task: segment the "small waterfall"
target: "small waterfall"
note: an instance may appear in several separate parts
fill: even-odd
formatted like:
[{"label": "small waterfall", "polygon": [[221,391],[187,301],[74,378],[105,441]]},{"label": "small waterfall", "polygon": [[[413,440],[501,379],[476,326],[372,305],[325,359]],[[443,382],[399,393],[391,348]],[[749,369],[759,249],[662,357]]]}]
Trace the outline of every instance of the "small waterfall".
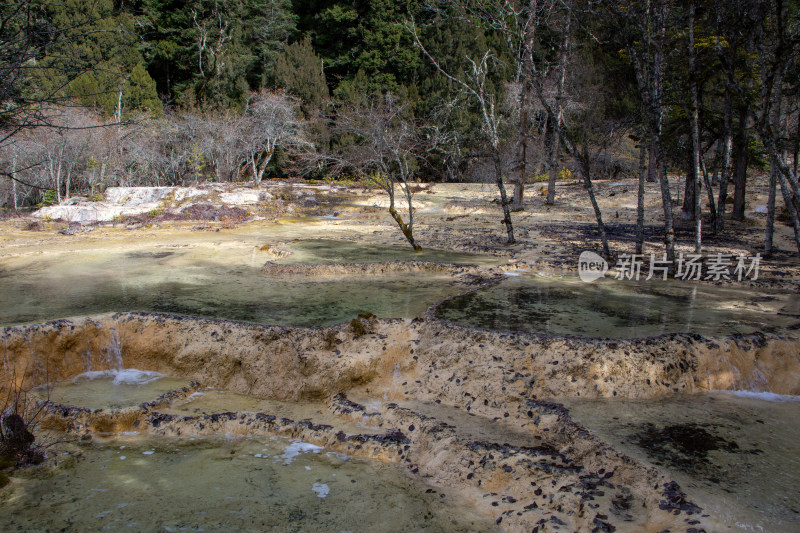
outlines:
[{"label": "small waterfall", "polygon": [[758,368],[754,368],[752,374],[751,378],[746,381],[745,386],[745,390],[755,392],[772,392],[766,375]]},{"label": "small waterfall", "polygon": [[769,379],[756,360],[747,352],[737,353],[726,352],[715,354],[714,362],[708,367],[707,380],[708,390],[718,390],[743,391],[757,393],[769,393],[773,392]]},{"label": "small waterfall", "polygon": [[92,353],[91,347],[89,345],[86,352],[81,356],[82,362],[82,368],[84,372],[89,372],[93,370]]},{"label": "small waterfall", "polygon": [[116,329],[110,328],[111,340],[101,352],[104,363],[112,370],[123,370],[123,362],[120,336]]}]

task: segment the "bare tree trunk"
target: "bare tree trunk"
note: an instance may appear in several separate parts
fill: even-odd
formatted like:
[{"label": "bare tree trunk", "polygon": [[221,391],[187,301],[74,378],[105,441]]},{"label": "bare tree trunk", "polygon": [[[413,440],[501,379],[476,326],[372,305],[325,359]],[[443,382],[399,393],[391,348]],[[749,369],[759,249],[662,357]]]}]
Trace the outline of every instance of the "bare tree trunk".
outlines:
[{"label": "bare tree trunk", "polygon": [[[412,196],[411,190],[406,182],[400,185],[406,199],[408,209],[409,219],[408,225],[405,223],[400,215],[395,208],[395,204],[394,191],[390,195],[390,202],[389,213],[398,225],[406,239],[415,251],[422,251],[421,246],[416,243],[413,233],[413,219]],[[389,186],[394,190],[394,183],[390,183]]]},{"label": "bare tree trunk", "polygon": [[790,220],[793,226],[796,244],[798,249],[798,253],[800,253],[800,214],[795,206],[793,195],[785,175],[779,167],[780,170],[777,174],[780,181],[781,190],[785,205],[789,214]]},{"label": "bare tree trunk", "polygon": [[596,218],[599,232],[601,237],[604,256],[608,259],[612,259],[607,239],[607,233],[602,218],[602,214],[596,199],[593,188],[589,167],[588,145],[584,143],[582,155],[572,143],[570,139],[561,129],[561,124],[555,118],[555,112],[545,96],[541,82],[539,81],[536,86],[539,99],[555,128],[566,150],[579,166]]},{"label": "bare tree trunk", "polygon": [[655,152],[655,146],[652,141],[648,148],[648,157],[647,182],[654,182],[658,181],[658,166],[656,157]]},{"label": "bare tree trunk", "polygon": [[[565,20],[558,66],[558,84],[554,111],[555,115],[554,119],[560,123],[562,119],[563,107],[562,102],[566,79],[566,71],[570,33],[572,9],[568,8]],[[560,146],[560,128],[558,127],[553,129],[553,134],[551,138],[550,163],[548,186],[548,191],[546,201],[547,205],[552,205],[555,199],[556,179]]]},{"label": "bare tree trunk", "polygon": [[714,193],[704,158],[701,153],[701,158],[700,160],[703,178],[707,193],[711,218],[711,225],[713,233],[716,234],[716,229],[717,211],[715,203]]},{"label": "bare tree trunk", "polygon": [[488,62],[492,55],[491,51],[485,52],[482,59],[477,62],[470,60],[472,64],[472,71],[466,74],[468,81],[456,77],[444,70],[436,59],[430,54],[421,41],[413,23],[406,27],[411,33],[417,46],[431,62],[437,70],[451,81],[461,86],[465,91],[473,96],[481,112],[486,132],[486,139],[492,147],[492,155],[495,168],[495,180],[501,195],[501,201],[504,214],[503,222],[506,226],[509,244],[515,243],[512,222],[506,190],[504,185],[500,155],[500,143],[499,122],[493,95],[487,92],[486,77],[489,70]]},{"label": "bare tree trunk", "polygon": [[[648,92],[649,135],[653,143],[653,151],[655,155],[656,167],[658,169],[664,215],[665,250],[668,262],[673,265],[675,261],[675,237],[671,194],[661,139],[662,134],[664,110],[663,95],[664,62],[663,47],[666,30],[666,22],[667,4],[665,0],[655,0],[652,9],[653,29],[647,31],[648,45],[653,49],[652,60],[648,57],[646,66],[641,64],[637,76],[641,90]],[[674,273],[674,266],[669,270]]]},{"label": "bare tree trunk", "polygon": [[596,199],[591,178],[589,167],[588,147],[585,145],[583,161],[579,160],[581,171],[584,181],[596,218],[597,224],[601,239],[604,257],[611,260],[611,254],[608,242],[606,229],[602,219],[602,214]]},{"label": "bare tree trunk", "polygon": [[70,199],[71,180],[72,168],[71,163],[67,168],[65,179],[65,199],[68,200]]},{"label": "bare tree trunk", "polygon": [[551,144],[550,148],[549,163],[549,167],[548,188],[546,200],[546,205],[553,205],[555,200],[555,192],[558,169],[558,160],[560,153],[560,140],[557,127],[551,131],[550,140]]},{"label": "bare tree trunk", "polygon": [[699,101],[695,62],[694,37],[695,5],[692,1],[689,11],[689,60],[690,82],[690,103],[692,136],[692,171],[694,187],[693,194],[695,230],[695,253],[699,254],[702,250],[702,217],[700,195],[702,183],[700,134],[699,119]]},{"label": "bare tree trunk", "polygon": [[55,174],[56,194],[57,203],[61,203],[62,199],[61,192],[61,174],[62,168],[61,157],[56,166]]},{"label": "bare tree trunk", "polygon": [[665,226],[664,230],[665,236],[665,249],[668,262],[674,265],[675,259],[675,237],[671,195],[668,176],[666,167],[659,142],[657,150],[657,158],[659,170],[659,179],[661,190],[663,211],[664,211]]},{"label": "bare tree trunk", "polygon": [[800,185],[796,176],[784,159],[784,151],[778,141],[782,133],[773,128],[780,128],[781,120],[781,114],[780,105],[782,97],[782,77],[779,71],[775,77],[772,91],[768,94],[762,88],[762,104],[765,108],[764,123],[761,128],[761,138],[768,150],[780,181],[782,195],[794,230],[796,245],[800,253],[800,213],[798,209],[797,200],[800,196]]},{"label": "bare tree trunk", "polygon": [[535,35],[537,20],[538,0],[529,0],[528,7],[528,24],[524,40],[524,52],[521,57],[522,61],[522,89],[520,97],[520,151],[519,174],[518,179],[513,181],[514,187],[512,206],[512,211],[519,211],[524,210],[524,183],[527,176],[528,143],[529,137],[528,133],[529,113],[531,101],[531,72],[530,68],[535,40]]},{"label": "bare tree trunk", "polygon": [[266,155],[262,152],[257,155],[254,154],[251,159],[254,173],[254,181],[256,185],[260,185],[263,179],[263,176],[268,165],[274,153],[274,147],[270,147],[268,146],[266,150]]},{"label": "bare tree trunk", "polygon": [[511,217],[506,189],[504,183],[502,172],[502,165],[500,155],[496,149],[493,155],[493,159],[495,170],[495,180],[500,193],[500,200],[502,205],[504,216],[503,222],[506,226],[507,233],[508,237],[507,241],[510,245],[516,242],[514,237]]},{"label": "bare tree trunk", "polygon": [[717,200],[718,212],[716,223],[716,228],[717,232],[721,232],[724,228],[724,219],[726,210],[727,194],[730,177],[730,172],[732,141],[732,96],[730,88],[726,86],[724,117],[724,135],[722,143],[722,155],[718,201]]},{"label": "bare tree trunk", "polygon": [[647,176],[648,168],[646,161],[647,151],[647,143],[643,137],[640,141],[639,151],[640,149],[639,160],[638,185],[637,200],[637,220],[636,243],[635,254],[643,254],[644,232],[644,201],[645,181]]},{"label": "bare tree trunk", "polygon": [[413,236],[413,233],[409,225],[405,224],[401,217],[392,206],[389,210],[391,215],[396,222],[400,228],[402,232],[412,247],[416,251],[421,251],[422,248],[416,242]]},{"label": "bare tree trunk", "polygon": [[774,229],[775,211],[776,189],[777,179],[776,172],[777,174],[776,164],[773,157],[770,164],[770,175],[768,196],[767,209],[767,215],[765,235],[764,256],[768,257],[772,254]]},{"label": "bare tree trunk", "polygon": [[797,115],[797,124],[795,134],[794,159],[793,157],[793,170],[795,175],[799,174],[798,173],[798,164],[800,156],[800,110]]},{"label": "bare tree trunk", "polygon": [[691,159],[690,161],[689,170],[687,171],[684,182],[684,192],[681,213],[681,220],[694,220],[694,209],[695,185],[694,176],[691,167]]},{"label": "bare tree trunk", "polygon": [[523,85],[520,97],[520,126],[519,130],[520,144],[519,177],[512,181],[514,188],[513,198],[511,208],[514,212],[524,210],[524,183],[527,173],[527,165],[528,129],[530,98],[529,94],[530,86],[530,81],[527,74],[523,78]]},{"label": "bare tree trunk", "polygon": [[[718,213],[715,228],[718,233],[722,232],[724,228],[728,188],[730,177],[731,159],[733,136],[733,107],[732,103],[735,72],[733,72],[736,56],[738,52],[736,41],[727,42],[727,57],[722,46],[722,41],[718,35],[716,39],[717,56],[726,69],[723,120],[723,128],[721,166],[718,200]],[[721,16],[723,7],[718,1],[715,8],[718,19],[717,22],[719,28],[722,24]]]},{"label": "bare tree trunk", "polygon": [[12,161],[12,168],[11,175],[12,179],[13,195],[13,200],[14,210],[18,212],[18,203],[17,186],[17,182],[15,178],[17,162],[16,154],[15,154]]},{"label": "bare tree trunk", "polygon": [[739,128],[737,132],[735,147],[734,151],[735,155],[733,178],[734,184],[734,202],[732,216],[734,220],[744,220],[745,212],[746,180],[746,175],[748,163],[748,129],[747,124],[748,110],[744,107],[739,114]]}]

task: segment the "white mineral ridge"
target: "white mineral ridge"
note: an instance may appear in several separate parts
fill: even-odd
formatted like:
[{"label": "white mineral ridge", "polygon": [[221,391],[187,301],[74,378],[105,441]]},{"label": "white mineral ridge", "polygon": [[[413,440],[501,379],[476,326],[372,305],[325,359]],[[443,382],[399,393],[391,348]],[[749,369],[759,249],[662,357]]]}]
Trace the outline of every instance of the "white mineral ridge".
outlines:
[{"label": "white mineral ridge", "polygon": [[164,202],[176,188],[172,187],[109,187],[105,192],[104,200],[100,202],[93,202],[83,199],[73,198],[58,205],[41,208],[32,215],[39,218],[63,219],[72,222],[84,222],[109,221],[117,217],[125,215],[137,215],[161,208]]},{"label": "white mineral ridge", "polygon": [[176,202],[181,202],[187,199],[193,198],[204,195],[208,193],[208,191],[192,187],[175,187],[174,193],[173,197]]},{"label": "white mineral ridge", "polygon": [[[103,201],[96,202],[84,197],[74,197],[64,201],[59,205],[44,207],[36,211],[33,216],[40,218],[60,219],[72,222],[98,222],[111,221],[120,216],[137,215],[160,209],[175,208],[179,205],[185,208],[192,204],[201,203],[221,204],[232,206],[253,205],[263,201],[273,199],[275,195],[265,190],[269,188],[282,190],[286,185],[270,185],[257,189],[241,187],[229,188],[220,184],[198,187],[110,187],[106,189]],[[299,197],[316,195],[316,190],[293,186],[291,190]]]},{"label": "white mineral ridge", "polygon": [[149,205],[159,202],[172,193],[177,188],[173,187],[108,187],[105,192],[105,201],[111,203],[128,207],[137,207],[145,204]]},{"label": "white mineral ridge", "polygon": [[247,205],[256,204],[270,194],[263,191],[248,189],[239,189],[229,192],[223,193],[219,195],[220,199],[227,205]]}]

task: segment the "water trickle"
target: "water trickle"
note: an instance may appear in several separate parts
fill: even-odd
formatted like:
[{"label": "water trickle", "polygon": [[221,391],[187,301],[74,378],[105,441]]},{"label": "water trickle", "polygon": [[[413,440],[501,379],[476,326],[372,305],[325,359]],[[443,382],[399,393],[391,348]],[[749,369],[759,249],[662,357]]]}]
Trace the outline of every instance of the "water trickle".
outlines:
[{"label": "water trickle", "polygon": [[85,372],[89,372],[93,370],[93,356],[92,352],[91,347],[87,347],[87,350],[81,356],[82,363],[82,367]]}]

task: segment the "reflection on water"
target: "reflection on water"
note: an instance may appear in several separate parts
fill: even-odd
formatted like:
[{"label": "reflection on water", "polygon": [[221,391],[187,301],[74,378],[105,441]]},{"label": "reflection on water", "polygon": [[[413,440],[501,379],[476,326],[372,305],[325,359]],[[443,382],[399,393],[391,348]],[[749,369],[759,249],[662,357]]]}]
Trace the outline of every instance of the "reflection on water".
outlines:
[{"label": "reflection on water", "polygon": [[574,419],[629,455],[665,468],[697,504],[704,508],[719,531],[795,531],[800,513],[800,398],[763,394],[718,393],[676,396],[668,399],[642,400],[605,399],[587,400],[576,399],[558,400],[569,408]]},{"label": "reflection on water", "polygon": [[338,241],[321,239],[299,241],[288,245],[288,249],[292,254],[275,262],[283,264],[321,264],[344,263],[368,263],[390,261],[419,261],[461,264],[479,264],[496,261],[496,260],[473,254],[464,254],[432,249],[426,249],[416,252],[409,246],[368,244],[357,242]]},{"label": "reflection on water", "polygon": [[479,327],[525,331],[558,335],[618,338],[644,337],[676,332],[689,332],[708,335],[778,331],[800,322],[800,313],[795,302],[785,295],[767,295],[738,289],[686,283],[675,281],[644,283],[605,280],[591,284],[569,279],[547,279],[529,276],[507,278],[498,285],[451,299],[440,306],[436,314],[440,318]]},{"label": "reflection on water", "polygon": [[[425,487],[408,479],[395,468],[324,451],[317,447],[280,438],[139,439],[122,437],[80,447],[81,458],[70,468],[61,470],[48,479],[16,479],[12,490],[3,491],[0,530],[149,531],[274,531],[278,532],[321,531],[343,532],[490,531],[493,526],[466,508],[433,493],[425,494]],[[57,457],[64,464],[74,460],[75,453]]]},{"label": "reflection on water", "polygon": [[458,292],[459,288],[445,275],[425,273],[321,280],[285,280],[266,277],[259,271],[268,256],[252,246],[209,246],[167,249],[153,247],[131,251],[84,251],[61,255],[6,258],[0,264],[0,325],[16,324],[76,316],[125,311],[152,311],[280,325],[319,326],[343,322],[362,312],[369,311],[381,317],[410,318],[421,316],[429,306],[440,299]]}]

